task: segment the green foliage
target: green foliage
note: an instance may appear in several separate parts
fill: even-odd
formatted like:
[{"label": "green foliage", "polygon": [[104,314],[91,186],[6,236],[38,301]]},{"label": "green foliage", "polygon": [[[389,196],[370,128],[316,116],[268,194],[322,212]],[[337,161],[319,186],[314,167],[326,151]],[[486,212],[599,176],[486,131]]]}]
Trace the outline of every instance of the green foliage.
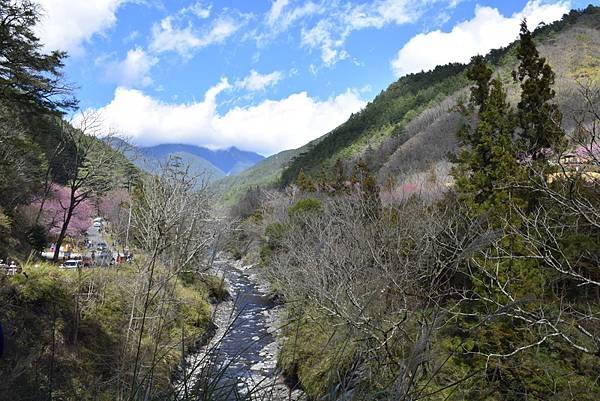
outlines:
[{"label": "green foliage", "polygon": [[303,169],[301,169],[298,175],[297,180],[297,184],[299,189],[304,192],[315,192],[316,190],[316,186],[314,182],[310,177],[305,174]]},{"label": "green foliage", "polygon": [[517,70],[513,74],[514,78],[521,83],[521,99],[518,105],[518,114],[520,126],[523,131],[521,135],[524,143],[525,150],[536,158],[541,156],[540,151],[547,148],[561,150],[565,144],[564,132],[561,127],[562,116],[556,103],[551,103],[556,94],[552,87],[555,81],[555,75],[551,68],[544,58],[540,56],[535,44],[531,33],[527,27],[526,21],[522,21],[521,26],[520,39],[517,53],[517,57],[520,62]]},{"label": "green foliage", "polygon": [[[475,127],[465,126],[457,134],[463,147],[457,159],[457,165],[453,170],[457,191],[462,200],[467,202],[470,207],[478,212],[493,210],[498,213],[505,207],[501,205],[506,202],[509,196],[508,190],[511,180],[515,180],[519,175],[520,168],[516,158],[517,154],[512,142],[512,135],[516,128],[514,113],[511,109],[506,99],[506,94],[501,83],[498,79],[491,80],[491,69],[485,65],[482,57],[474,57],[469,74],[475,81],[475,85],[472,89],[471,105],[476,108],[478,120]],[[466,120],[472,120],[472,110],[466,112]]]},{"label": "green foliage", "polygon": [[45,55],[42,50],[42,44],[34,33],[34,26],[38,23],[40,15],[39,5],[31,1],[0,0],[0,90],[1,98],[17,104],[21,110],[48,111],[54,111],[74,108],[77,103],[70,95],[70,89],[62,83],[62,69],[66,53],[58,51],[53,51]]},{"label": "green foliage", "polygon": [[[82,272],[64,271],[48,265],[24,266],[24,273],[12,277],[0,276],[0,315],[5,335],[5,353],[0,369],[3,379],[0,383],[0,400],[48,399],[52,393],[52,399],[79,400],[113,400],[117,398],[118,386],[114,385],[115,373],[127,366],[127,357],[123,345],[128,335],[128,324],[131,311],[131,293],[138,275],[130,268],[115,270],[94,269]],[[210,325],[211,309],[208,300],[211,293],[221,297],[223,288],[213,279],[201,280],[197,278],[175,286],[173,290],[177,300],[177,307],[165,327],[169,344],[178,344],[181,340],[181,329],[185,331],[187,338],[185,347],[194,346],[193,342],[206,332]],[[180,346],[166,348],[157,362],[154,386],[166,390],[170,389],[171,373],[182,357]],[[146,333],[143,339],[144,346],[151,348],[150,333]],[[143,363],[151,363],[150,355],[145,352]],[[88,295],[83,303],[82,294]]]},{"label": "green foliage", "polygon": [[40,252],[47,246],[48,242],[47,236],[46,234],[47,232],[45,227],[39,224],[35,224],[27,231],[27,238],[28,242],[33,250]]},{"label": "green foliage", "polygon": [[297,378],[308,395],[316,399],[328,395],[333,399],[339,382],[348,372],[355,359],[355,347],[345,332],[343,328],[336,329],[330,320],[313,309],[293,312],[298,315],[284,330],[283,335],[285,339],[283,343],[278,362],[287,376]]},{"label": "green foliage", "polygon": [[426,107],[435,102],[463,87],[465,83],[464,70],[465,66],[461,64],[450,64],[445,66],[439,66],[431,71],[408,75],[401,78],[383,91],[359,113],[354,114],[344,123],[317,141],[305,152],[296,156],[287,168],[283,171],[281,179],[283,186],[287,185],[296,180],[302,169],[310,175],[316,175],[321,164],[325,162],[326,166],[332,166],[339,153],[384,127],[391,127],[397,124],[406,123]]},{"label": "green foliage", "polygon": [[265,230],[264,235],[264,239],[261,246],[259,254],[262,265],[266,265],[273,254],[281,250],[282,246],[281,242],[285,231],[284,225],[278,222],[268,224]]},{"label": "green foliage", "polygon": [[309,198],[311,197],[299,200],[288,208],[288,213],[291,218],[297,217],[301,217],[305,215],[317,213],[321,212],[323,210],[323,206],[322,202],[315,198]]}]

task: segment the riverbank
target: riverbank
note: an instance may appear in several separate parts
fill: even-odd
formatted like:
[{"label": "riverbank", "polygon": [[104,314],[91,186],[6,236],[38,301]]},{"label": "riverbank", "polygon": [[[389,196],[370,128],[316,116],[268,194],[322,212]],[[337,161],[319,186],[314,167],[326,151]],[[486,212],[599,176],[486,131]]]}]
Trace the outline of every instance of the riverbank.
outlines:
[{"label": "riverbank", "polygon": [[[277,365],[280,346],[277,340],[277,334],[282,324],[282,307],[271,300],[269,284],[261,275],[257,267],[250,265],[244,265],[225,254],[219,254],[213,265],[214,273],[222,279],[231,296],[230,300],[214,306],[212,319],[217,328],[214,336],[204,348],[186,358],[187,367],[195,367],[195,372],[187,372],[191,376],[196,376],[194,385],[215,391],[220,400],[235,399],[246,397],[276,401],[305,399],[300,389],[293,390],[288,387]],[[206,376],[211,373],[218,377],[212,380]]]},{"label": "riverbank", "polygon": [[[0,365],[0,400],[39,399],[59,398],[69,400],[118,399],[119,395],[131,391],[132,376],[140,377],[140,368],[154,364],[152,392],[158,396],[170,394],[172,373],[186,348],[211,328],[210,300],[216,289],[210,289],[210,282],[172,280],[164,284],[169,291],[156,302],[148,303],[145,324],[142,328],[144,314],[143,293],[146,272],[136,265],[127,265],[111,268],[64,270],[52,265],[42,263],[35,265],[24,265],[22,273],[14,276],[0,276],[0,318],[4,331],[5,348]],[[162,267],[157,267],[156,280],[164,274]],[[159,322],[155,309],[164,311]]]}]

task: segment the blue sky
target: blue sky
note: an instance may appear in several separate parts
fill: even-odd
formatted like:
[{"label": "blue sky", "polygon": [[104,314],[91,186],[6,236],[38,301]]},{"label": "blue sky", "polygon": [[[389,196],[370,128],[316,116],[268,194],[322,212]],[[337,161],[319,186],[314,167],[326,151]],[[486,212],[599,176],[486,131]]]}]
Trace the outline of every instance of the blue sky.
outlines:
[{"label": "blue sky", "polygon": [[337,126],[400,76],[452,61],[467,61],[471,56],[508,43],[517,37],[519,19],[527,17],[531,25],[556,20],[571,8],[582,8],[590,1],[566,0],[329,0],[246,0],[230,1],[202,0],[39,0],[45,15],[36,30],[48,49],[60,48],[69,52],[65,77],[76,85],[81,108],[98,111],[103,119],[105,130],[115,131],[141,145],[176,142],[219,148],[234,146],[268,155],[282,150],[300,146]]}]

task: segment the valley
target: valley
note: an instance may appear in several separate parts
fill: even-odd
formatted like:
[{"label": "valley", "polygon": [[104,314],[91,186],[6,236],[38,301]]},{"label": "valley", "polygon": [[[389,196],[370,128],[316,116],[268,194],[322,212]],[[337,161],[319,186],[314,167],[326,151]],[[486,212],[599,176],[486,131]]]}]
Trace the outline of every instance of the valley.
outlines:
[{"label": "valley", "polygon": [[[182,65],[195,62],[190,49],[203,50],[235,34],[228,8],[193,3],[150,27],[154,44],[136,47],[128,56],[147,63],[140,80],[116,72],[130,63],[100,57],[94,62],[108,64],[105,80],[118,78],[119,91],[130,94],[129,137],[106,127],[117,114],[114,108],[81,108],[63,77],[67,53],[46,51],[34,27],[43,20],[35,2],[0,0],[0,260],[0,271],[0,400],[171,401],[574,400],[600,399],[600,77],[600,7],[591,5],[532,26],[517,12],[519,30],[506,46],[417,72],[406,72],[363,104],[352,100],[370,89],[346,91],[342,124],[317,122],[338,113],[338,97],[309,102],[315,116],[306,126],[333,128],[309,134],[301,147],[278,151],[305,119],[302,109],[307,92],[283,108],[276,100],[255,100],[303,72],[292,69],[262,75],[253,68],[247,79],[221,79],[200,102],[172,103],[150,99],[172,89],[159,86],[147,74],[160,74],[166,52],[176,51]],[[310,46],[329,24],[309,32],[305,15],[322,18],[326,4],[307,2],[288,15],[289,3],[274,1],[264,19],[273,25],[281,13],[290,26],[301,19],[302,50]],[[326,66],[310,66],[311,79],[334,73],[337,62],[364,68],[341,47],[353,29],[320,48]],[[136,97],[153,108],[152,122],[166,109],[183,121],[170,134],[137,122]],[[338,3],[357,27],[380,30],[372,11],[390,10],[389,5]],[[289,119],[289,127],[266,129],[250,141],[248,135],[235,136],[239,127],[254,133],[259,120],[252,113],[266,110],[265,120]],[[194,24],[188,21],[215,19],[220,36],[198,39]],[[233,64],[226,51],[221,65],[202,64],[202,74]],[[259,17],[241,12],[235,17],[246,24],[255,24]],[[523,10],[566,5],[531,1]],[[420,40],[446,34],[440,30],[414,34]],[[457,22],[451,32],[468,32],[469,22]],[[114,27],[120,44],[134,43],[137,36],[126,38]],[[174,51],[163,35],[179,33]],[[261,35],[261,51],[277,29]],[[262,62],[259,51],[245,55],[254,63]],[[484,5],[475,7],[476,15],[492,10]],[[238,41],[245,47],[252,31]],[[444,12],[468,5],[451,4]],[[190,109],[193,123],[183,120]]]}]

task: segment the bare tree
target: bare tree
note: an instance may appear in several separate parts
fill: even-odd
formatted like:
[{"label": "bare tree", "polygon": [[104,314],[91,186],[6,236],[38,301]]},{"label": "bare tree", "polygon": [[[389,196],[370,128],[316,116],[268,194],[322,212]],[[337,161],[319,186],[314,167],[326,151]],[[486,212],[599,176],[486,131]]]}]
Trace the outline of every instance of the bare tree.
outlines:
[{"label": "bare tree", "polygon": [[171,159],[162,166],[160,175],[143,177],[136,191],[132,216],[132,229],[133,243],[145,256],[134,261],[138,276],[136,287],[133,291],[127,334],[123,346],[124,353],[121,383],[121,399],[133,400],[146,399],[157,392],[154,383],[156,375],[164,376],[165,372],[157,372],[157,366],[167,351],[186,348],[186,343],[194,339],[188,339],[183,326],[180,342],[173,343],[165,329],[171,326],[176,316],[175,312],[180,306],[174,290],[177,282],[189,275],[197,279],[202,277],[210,267],[210,252],[218,236],[219,220],[211,216],[210,197],[202,178],[190,176],[188,168],[175,159]]},{"label": "bare tree", "polygon": [[63,205],[64,215],[53,258],[56,263],[59,257],[60,248],[65,238],[70,221],[75,211],[81,203],[100,193],[107,191],[111,186],[110,169],[115,166],[114,154],[108,146],[100,141],[102,126],[101,118],[97,113],[89,112],[83,112],[76,128],[67,123],[63,123],[62,132],[66,140],[71,146],[70,165],[66,167],[67,179],[67,187],[69,191],[69,200],[67,204]]}]

